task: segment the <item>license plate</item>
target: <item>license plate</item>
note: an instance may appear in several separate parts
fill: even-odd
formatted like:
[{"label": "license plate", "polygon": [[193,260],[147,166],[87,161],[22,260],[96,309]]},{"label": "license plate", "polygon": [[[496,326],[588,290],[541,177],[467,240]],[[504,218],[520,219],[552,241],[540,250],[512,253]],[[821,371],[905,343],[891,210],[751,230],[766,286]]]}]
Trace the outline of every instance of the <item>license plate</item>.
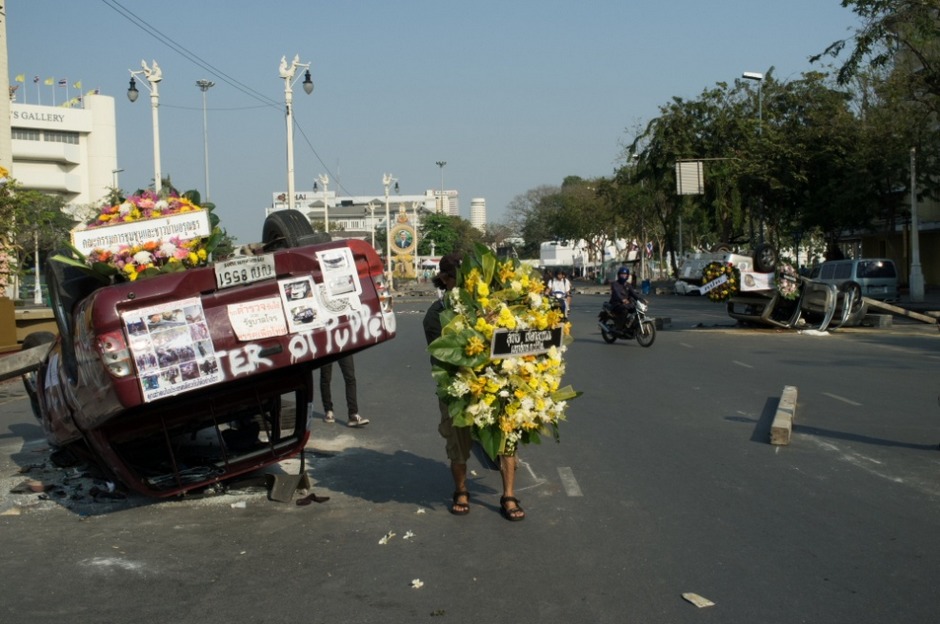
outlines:
[{"label": "license plate", "polygon": [[239,257],[214,264],[217,287],[221,289],[242,285],[276,277],[274,258],[273,254]]}]

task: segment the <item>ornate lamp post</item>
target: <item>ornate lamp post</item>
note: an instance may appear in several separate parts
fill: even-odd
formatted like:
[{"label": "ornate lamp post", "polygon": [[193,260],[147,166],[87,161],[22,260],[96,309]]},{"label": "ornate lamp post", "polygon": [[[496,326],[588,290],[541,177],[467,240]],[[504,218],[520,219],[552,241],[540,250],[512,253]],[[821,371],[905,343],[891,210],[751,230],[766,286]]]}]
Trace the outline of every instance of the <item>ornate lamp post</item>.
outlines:
[{"label": "ornate lamp post", "polygon": [[294,171],[293,142],[292,93],[292,86],[296,81],[294,77],[298,67],[305,69],[304,78],[302,85],[304,90],[308,95],[312,93],[314,87],[309,69],[310,63],[300,63],[299,55],[295,55],[291,63],[287,64],[286,57],[282,57],[279,67],[279,74],[285,83],[286,124],[287,138],[288,209],[293,209],[295,202]]},{"label": "ornate lamp post", "polygon": [[150,67],[143,59],[141,63],[142,70],[129,70],[131,75],[127,96],[132,103],[138,99],[139,93],[136,84],[135,76],[143,75],[151,95],[153,127],[154,175],[154,187],[158,194],[162,188],[162,179],[160,159],[159,126],[158,116],[159,100],[158,84],[162,79],[162,70],[154,59]]},{"label": "ornate lamp post", "polygon": [[209,89],[215,85],[214,82],[204,79],[199,79],[195,84],[202,90],[203,110],[204,158],[205,184],[205,200],[208,201],[210,197],[209,182],[209,169],[208,146],[207,121],[207,99],[206,94]]}]

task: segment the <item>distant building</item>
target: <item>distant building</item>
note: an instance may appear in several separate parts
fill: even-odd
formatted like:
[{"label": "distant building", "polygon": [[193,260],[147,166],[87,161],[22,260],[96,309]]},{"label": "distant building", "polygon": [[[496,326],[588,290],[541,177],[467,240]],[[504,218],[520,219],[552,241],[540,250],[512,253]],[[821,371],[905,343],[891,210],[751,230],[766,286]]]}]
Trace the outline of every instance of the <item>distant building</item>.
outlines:
[{"label": "distant building", "polygon": [[25,190],[34,190],[62,196],[68,204],[75,206],[96,203],[104,198],[115,181],[114,177],[117,166],[117,148],[114,97],[92,94],[84,95],[84,108],[75,108],[11,103],[11,122],[13,176]]},{"label": "distant building", "polygon": [[470,222],[472,226],[483,232],[487,221],[486,214],[486,199],[480,197],[471,199],[470,216]]}]

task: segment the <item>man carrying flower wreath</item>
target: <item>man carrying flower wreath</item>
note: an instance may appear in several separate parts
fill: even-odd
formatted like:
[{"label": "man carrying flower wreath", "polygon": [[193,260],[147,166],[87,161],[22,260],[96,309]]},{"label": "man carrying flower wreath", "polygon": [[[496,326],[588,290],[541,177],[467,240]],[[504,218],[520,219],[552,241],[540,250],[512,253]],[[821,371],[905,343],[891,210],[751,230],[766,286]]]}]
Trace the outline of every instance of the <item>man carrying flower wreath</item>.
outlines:
[{"label": "man carrying flower wreath", "polygon": [[432,361],[432,373],[442,405],[442,435],[447,439],[456,489],[452,512],[463,515],[469,511],[469,497],[466,493],[466,464],[472,439],[493,461],[499,463],[504,488],[499,507],[503,516],[513,522],[526,517],[513,493],[517,448],[528,443],[539,443],[542,435],[552,435],[557,442],[559,423],[564,420],[569,401],[581,393],[561,384],[565,367],[563,355],[571,341],[569,325],[544,294],[545,284],[537,270],[512,258],[501,262],[489,248],[479,245],[462,260],[453,256],[442,261],[436,284],[444,289],[443,301],[430,307],[424,325]]},{"label": "man carrying flower wreath", "polygon": [[[468,426],[455,426],[447,403],[439,398],[439,406],[441,418],[438,430],[441,436],[446,440],[445,449],[449,461],[455,489],[453,493],[450,512],[455,515],[465,515],[469,513],[470,496],[467,487],[467,462],[471,453],[472,441],[472,428]],[[442,323],[440,315],[446,309],[446,293],[455,288],[457,284],[457,275],[461,262],[460,256],[456,254],[449,254],[442,257],[439,264],[439,272],[432,280],[433,284],[445,294],[430,306],[422,323],[428,345],[442,335]],[[526,515],[513,493],[516,464],[516,456],[512,454],[499,455],[499,465],[503,486],[503,494],[501,498],[501,512],[508,521],[522,521]],[[439,360],[432,355],[431,360],[432,365],[446,369],[457,368]]]}]

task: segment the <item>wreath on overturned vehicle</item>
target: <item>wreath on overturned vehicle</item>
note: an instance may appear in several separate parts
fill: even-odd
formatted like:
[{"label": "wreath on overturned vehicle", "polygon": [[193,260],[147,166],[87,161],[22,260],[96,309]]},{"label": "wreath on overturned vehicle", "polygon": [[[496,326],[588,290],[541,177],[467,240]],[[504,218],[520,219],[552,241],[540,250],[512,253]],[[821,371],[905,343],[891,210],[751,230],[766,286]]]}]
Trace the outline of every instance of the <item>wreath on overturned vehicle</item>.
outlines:
[{"label": "wreath on overturned vehicle", "polygon": [[729,263],[715,262],[710,263],[704,267],[703,271],[701,292],[706,293],[710,300],[720,303],[728,300],[740,290],[740,271]]},{"label": "wreath on overturned vehicle", "polygon": [[[219,218],[212,213],[213,204],[209,203],[199,206],[199,194],[192,190],[181,195],[175,191],[159,193],[147,190],[126,197],[118,204],[101,206],[96,216],[72,230],[72,241],[64,251],[51,258],[56,261],[75,267],[105,283],[130,281],[207,265],[211,254],[225,235],[219,226]],[[79,248],[78,240],[87,241],[91,248],[84,251]]]},{"label": "wreath on overturned vehicle", "polygon": [[801,279],[799,274],[792,264],[784,262],[776,266],[774,281],[774,286],[781,297],[787,300],[794,300],[798,298],[800,293],[800,285]]}]

